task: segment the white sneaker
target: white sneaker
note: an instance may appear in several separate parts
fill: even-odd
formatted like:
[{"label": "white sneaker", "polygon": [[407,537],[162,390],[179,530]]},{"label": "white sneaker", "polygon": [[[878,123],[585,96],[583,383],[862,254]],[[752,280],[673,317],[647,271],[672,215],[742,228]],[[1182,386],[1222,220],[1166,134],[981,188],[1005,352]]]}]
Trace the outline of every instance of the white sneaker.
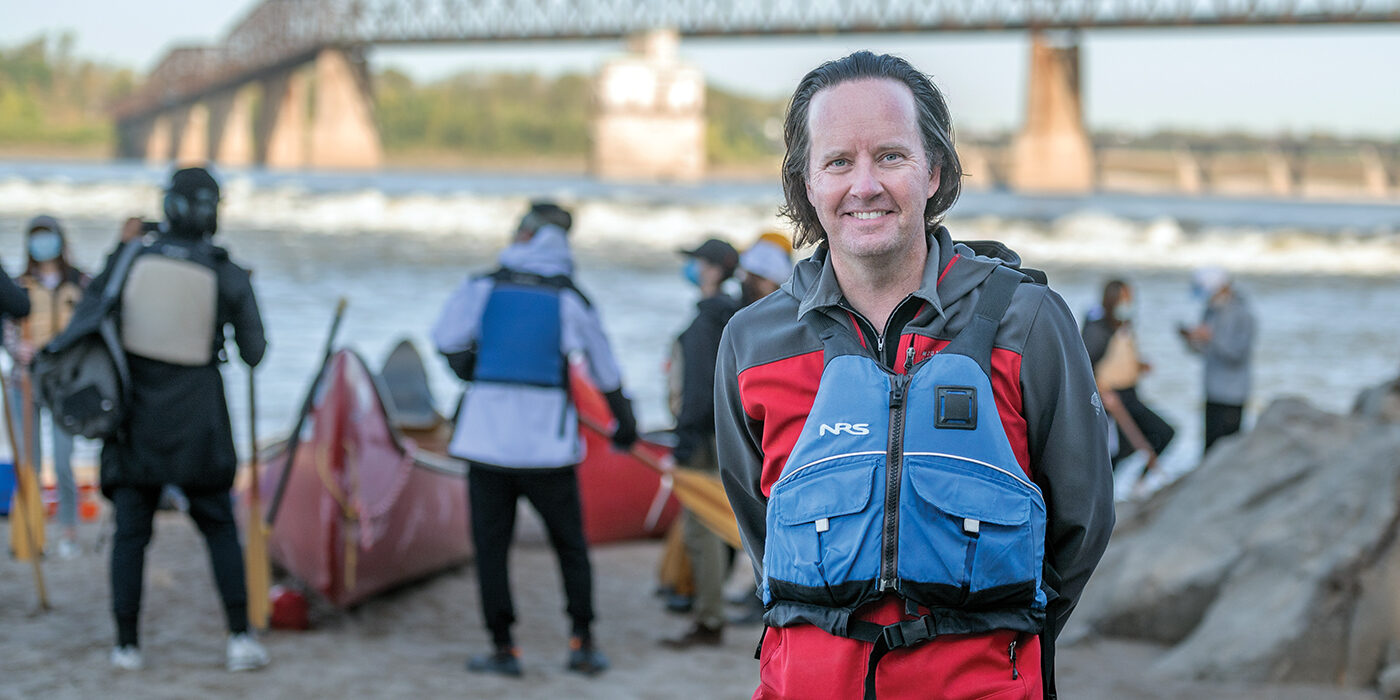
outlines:
[{"label": "white sneaker", "polygon": [[113,648],[110,653],[109,660],[112,667],[123,670],[130,671],[141,670],[144,666],[142,655],[138,647],[131,644]]},{"label": "white sneaker", "polygon": [[240,633],[229,637],[227,645],[227,669],[234,672],[252,670],[264,667],[270,662],[270,658],[264,646],[248,633]]}]

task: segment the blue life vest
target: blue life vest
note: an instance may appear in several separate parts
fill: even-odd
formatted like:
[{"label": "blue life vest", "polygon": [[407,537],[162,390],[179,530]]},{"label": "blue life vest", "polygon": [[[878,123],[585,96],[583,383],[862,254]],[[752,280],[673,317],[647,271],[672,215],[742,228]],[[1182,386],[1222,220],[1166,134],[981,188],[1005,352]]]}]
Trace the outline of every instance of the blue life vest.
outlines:
[{"label": "blue life vest", "polygon": [[498,279],[488,298],[481,321],[473,379],[477,381],[519,384],[547,387],[564,387],[567,379],[566,359],[562,351],[560,287],[523,280]]},{"label": "blue life vest", "polygon": [[[905,375],[890,372],[859,346],[850,331],[822,314],[825,367],[811,412],[768,500],[762,592],[769,625],[816,624],[831,633],[883,644],[884,650],[917,644],[942,634],[977,634],[1005,628],[1035,634],[1043,629],[1047,598],[1042,586],[1047,511],[1040,489],[1025,475],[1006,436],[993,394],[990,360],[998,326],[1023,275],[999,266],[982,286],[972,321],[939,353],[915,366],[911,347]],[[911,613],[923,605],[930,613],[915,620],[884,627],[850,618],[855,609],[888,593],[900,595]]]}]

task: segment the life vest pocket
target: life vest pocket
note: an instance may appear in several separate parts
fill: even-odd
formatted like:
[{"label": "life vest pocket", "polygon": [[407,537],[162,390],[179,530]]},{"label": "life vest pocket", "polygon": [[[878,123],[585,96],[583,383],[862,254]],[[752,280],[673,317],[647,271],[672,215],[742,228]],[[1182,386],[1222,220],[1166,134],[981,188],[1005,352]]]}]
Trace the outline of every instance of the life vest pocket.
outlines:
[{"label": "life vest pocket", "polygon": [[1044,606],[1040,583],[1044,548],[1045,510],[1042,497],[1032,485],[997,467],[956,456],[907,453],[904,471],[905,487],[911,488],[916,498],[901,498],[898,572],[904,592],[924,605],[972,608]]},{"label": "life vest pocket", "polygon": [[884,503],[872,497],[874,483],[884,475],[884,455],[865,454],[836,457],[797,469],[772,487],[768,504],[768,528],[764,558],[765,603],[772,603],[775,598],[831,606],[853,605],[879,575],[880,547],[878,535]]}]

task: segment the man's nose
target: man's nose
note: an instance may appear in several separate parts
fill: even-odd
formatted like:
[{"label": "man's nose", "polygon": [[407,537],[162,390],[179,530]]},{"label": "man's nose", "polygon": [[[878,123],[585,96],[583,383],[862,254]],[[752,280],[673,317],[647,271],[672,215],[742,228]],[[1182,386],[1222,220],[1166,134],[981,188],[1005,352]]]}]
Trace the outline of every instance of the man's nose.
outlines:
[{"label": "man's nose", "polygon": [[850,190],[852,195],[863,200],[869,199],[881,193],[884,190],[873,162],[862,162],[856,164],[852,171],[853,179]]}]

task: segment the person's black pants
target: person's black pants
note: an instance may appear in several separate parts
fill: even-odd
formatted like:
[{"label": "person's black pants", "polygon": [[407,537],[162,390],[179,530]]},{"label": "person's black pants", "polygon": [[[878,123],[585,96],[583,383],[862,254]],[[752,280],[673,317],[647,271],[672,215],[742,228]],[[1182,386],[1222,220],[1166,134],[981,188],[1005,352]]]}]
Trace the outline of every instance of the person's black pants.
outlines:
[{"label": "person's black pants", "polygon": [[[138,622],[141,605],[145,552],[153,531],[153,520],[161,495],[161,488],[118,487],[111,490],[110,497],[114,507],[116,524],[110,567],[113,612],[117,628],[117,645],[138,645]],[[227,491],[187,492],[189,514],[204,537],[212,566],[216,584],[223,602],[229,633],[242,633],[248,630],[247,603],[242,555],[230,497]]]},{"label": "person's black pants", "polygon": [[1242,424],[1243,406],[1208,402],[1206,402],[1204,418],[1205,424],[1205,445],[1204,449],[1207,453],[1212,445],[1220,438],[1237,433],[1241,430]]},{"label": "person's black pants", "polygon": [[583,531],[581,507],[576,473],[574,468],[546,471],[511,471],[472,463],[468,480],[471,525],[484,621],[498,648],[513,644],[510,628],[516,619],[509,585],[508,554],[514,531],[517,501],[523,495],[541,516],[559,561],[573,635],[588,639],[593,618],[591,567]]},{"label": "person's black pants", "polygon": [[[1136,387],[1115,390],[1120,401],[1151,447],[1155,454],[1160,455],[1171,442],[1175,434],[1174,428],[1142,402],[1136,392]],[[1137,451],[1119,425],[1118,430],[1118,451],[1114,458],[1114,462],[1122,460]]]}]

